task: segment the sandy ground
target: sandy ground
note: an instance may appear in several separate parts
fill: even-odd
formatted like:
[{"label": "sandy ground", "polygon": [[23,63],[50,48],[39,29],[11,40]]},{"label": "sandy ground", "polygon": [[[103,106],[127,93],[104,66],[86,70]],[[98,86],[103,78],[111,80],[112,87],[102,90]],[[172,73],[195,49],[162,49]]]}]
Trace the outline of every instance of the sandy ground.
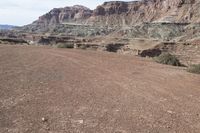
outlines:
[{"label": "sandy ground", "polygon": [[200,133],[200,76],[188,73],[181,68],[174,67],[157,64],[149,60],[127,55],[120,55],[112,53],[90,51],[78,50],[60,49],[44,47],[16,46],[6,46],[0,45],[0,132],[3,133]]}]

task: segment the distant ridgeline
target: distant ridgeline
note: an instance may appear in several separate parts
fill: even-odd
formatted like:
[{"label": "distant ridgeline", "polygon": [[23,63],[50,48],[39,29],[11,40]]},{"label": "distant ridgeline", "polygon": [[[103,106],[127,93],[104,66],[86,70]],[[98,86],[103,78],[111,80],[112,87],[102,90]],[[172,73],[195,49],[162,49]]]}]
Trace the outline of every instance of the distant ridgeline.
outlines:
[{"label": "distant ridgeline", "polygon": [[10,25],[0,25],[0,30],[10,30],[16,26]]}]

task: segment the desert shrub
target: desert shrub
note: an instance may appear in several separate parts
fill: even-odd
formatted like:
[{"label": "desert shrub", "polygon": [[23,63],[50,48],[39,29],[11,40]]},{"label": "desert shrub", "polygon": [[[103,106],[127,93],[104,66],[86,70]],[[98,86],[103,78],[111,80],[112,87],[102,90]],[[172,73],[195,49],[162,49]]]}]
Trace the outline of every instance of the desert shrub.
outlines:
[{"label": "desert shrub", "polygon": [[124,45],[122,44],[109,44],[107,45],[106,46],[106,51],[111,52],[116,52]]},{"label": "desert shrub", "polygon": [[195,64],[197,65],[192,65],[188,67],[187,71],[193,73],[200,74],[200,64]]},{"label": "desert shrub", "polygon": [[58,43],[57,48],[74,48],[74,44],[70,43],[65,43],[67,44],[59,44]]},{"label": "desert shrub", "polygon": [[140,53],[138,54],[142,57],[157,57],[158,56],[163,52],[159,49],[146,49],[148,50],[144,50]]},{"label": "desert shrub", "polygon": [[2,42],[15,43],[15,44],[20,43],[26,43],[28,42],[22,39],[12,38],[1,38],[0,41]]},{"label": "desert shrub", "polygon": [[164,53],[155,58],[155,61],[159,63],[164,64],[175,66],[182,66],[182,65],[178,59],[176,58],[177,57],[168,53]]},{"label": "desert shrub", "polygon": [[80,45],[79,48],[84,50],[88,48],[88,46],[86,45]]}]

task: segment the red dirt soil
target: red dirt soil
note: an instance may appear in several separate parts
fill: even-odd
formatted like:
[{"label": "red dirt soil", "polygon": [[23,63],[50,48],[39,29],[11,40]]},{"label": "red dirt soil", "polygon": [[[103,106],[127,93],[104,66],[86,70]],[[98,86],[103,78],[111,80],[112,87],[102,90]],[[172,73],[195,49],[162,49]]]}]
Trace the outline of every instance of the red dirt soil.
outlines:
[{"label": "red dirt soil", "polygon": [[0,132],[3,133],[149,133],[199,133],[200,129],[200,76],[188,73],[182,68],[168,66],[155,63],[149,60],[127,55],[120,55],[112,53],[90,51],[78,50],[60,49],[45,47],[21,46],[12,46],[0,45]]}]

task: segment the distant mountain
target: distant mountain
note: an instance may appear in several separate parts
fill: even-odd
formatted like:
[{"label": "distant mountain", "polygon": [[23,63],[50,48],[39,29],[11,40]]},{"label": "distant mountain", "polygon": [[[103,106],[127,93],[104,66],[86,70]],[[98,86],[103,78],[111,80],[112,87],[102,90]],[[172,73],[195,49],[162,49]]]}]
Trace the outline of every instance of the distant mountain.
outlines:
[{"label": "distant mountain", "polygon": [[13,28],[14,27],[16,26],[10,25],[1,25],[0,23],[0,30],[9,30]]}]

